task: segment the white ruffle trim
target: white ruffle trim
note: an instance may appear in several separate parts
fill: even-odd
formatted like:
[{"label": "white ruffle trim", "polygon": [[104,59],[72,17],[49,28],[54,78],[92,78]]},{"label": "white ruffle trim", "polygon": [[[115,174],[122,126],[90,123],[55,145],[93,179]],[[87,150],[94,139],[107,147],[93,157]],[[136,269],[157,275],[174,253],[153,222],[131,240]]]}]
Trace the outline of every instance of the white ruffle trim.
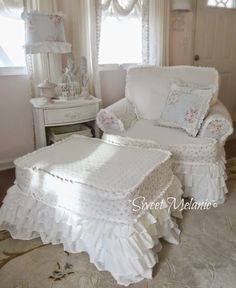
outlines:
[{"label": "white ruffle trim", "polygon": [[[65,209],[51,207],[41,202],[23,194],[15,184],[9,189],[3,205],[0,210],[0,229],[8,230],[13,238],[25,240],[29,240],[40,236],[44,244],[50,243],[55,244],[63,243],[64,250],[72,253],[76,253],[84,251],[88,253],[90,257],[90,261],[95,264],[98,270],[105,270],[110,271],[119,284],[127,286],[131,283],[135,283],[140,281],[145,278],[152,278],[152,268],[158,261],[158,257],[156,253],[160,251],[162,246],[158,239],[163,237],[167,241],[174,244],[178,244],[180,231],[170,213],[166,199],[168,196],[175,197],[178,203],[181,199],[182,190],[179,186],[179,182],[176,178],[172,186],[163,196],[163,200],[166,205],[165,208],[156,210],[148,210],[134,223],[121,224],[107,221],[82,217],[77,214]],[[181,212],[173,211],[175,216],[181,216]]]},{"label": "white ruffle trim", "polygon": [[225,200],[225,195],[228,191],[225,181],[227,178],[225,171],[225,165],[223,160],[213,163],[199,163],[177,162],[179,161],[173,162],[173,171],[175,175],[179,178],[184,187],[184,192],[183,197],[193,198],[197,202],[208,202],[222,204]]}]

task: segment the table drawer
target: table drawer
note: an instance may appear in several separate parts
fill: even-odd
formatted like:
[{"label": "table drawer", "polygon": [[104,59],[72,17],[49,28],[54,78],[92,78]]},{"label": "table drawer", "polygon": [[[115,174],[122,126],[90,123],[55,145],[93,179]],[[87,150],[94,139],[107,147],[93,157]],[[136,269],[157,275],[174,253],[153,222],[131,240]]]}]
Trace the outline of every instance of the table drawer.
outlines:
[{"label": "table drawer", "polygon": [[44,114],[45,122],[46,125],[53,124],[57,124],[69,122],[74,122],[81,121],[94,118],[95,120],[97,109],[97,105],[90,105],[86,106],[83,106],[74,108],[56,109],[52,109],[44,110]]}]

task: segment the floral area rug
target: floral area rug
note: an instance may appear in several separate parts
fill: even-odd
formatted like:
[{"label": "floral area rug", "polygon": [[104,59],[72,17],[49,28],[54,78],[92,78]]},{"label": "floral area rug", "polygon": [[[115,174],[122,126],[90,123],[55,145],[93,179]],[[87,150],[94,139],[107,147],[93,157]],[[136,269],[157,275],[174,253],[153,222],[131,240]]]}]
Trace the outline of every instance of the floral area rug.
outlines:
[{"label": "floral area rug", "polygon": [[99,272],[94,265],[89,263],[89,258],[86,253],[70,254],[64,251],[62,245],[43,245],[40,239],[36,239],[28,241],[16,240],[11,239],[10,235],[5,230],[0,233],[0,288],[7,288],[64,288],[68,287],[85,288],[101,287],[108,288],[119,287],[108,272]]},{"label": "floral area rug", "polygon": [[[140,283],[128,286],[132,288],[235,288],[236,276],[236,181],[232,180],[228,182],[228,187],[230,192],[226,202],[218,207],[203,211],[197,210],[184,212],[184,218],[180,223],[180,227],[182,231],[181,238],[181,243],[177,246],[168,244],[163,241],[163,248],[159,256],[160,263],[154,268],[153,280],[145,280]],[[116,284],[109,272],[99,272],[92,263],[91,265],[87,253],[70,254],[64,251],[61,245],[43,245],[39,239],[29,240],[31,241],[13,240],[5,230],[0,233],[0,288],[7,288],[114,288],[123,287]]]}]

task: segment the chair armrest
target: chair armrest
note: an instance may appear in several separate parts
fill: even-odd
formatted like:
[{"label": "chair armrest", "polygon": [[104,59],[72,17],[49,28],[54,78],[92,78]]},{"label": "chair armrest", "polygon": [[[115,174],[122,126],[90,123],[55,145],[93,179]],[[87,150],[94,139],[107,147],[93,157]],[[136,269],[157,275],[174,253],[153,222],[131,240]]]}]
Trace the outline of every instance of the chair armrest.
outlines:
[{"label": "chair armrest", "polygon": [[112,134],[117,134],[117,132],[121,132],[129,128],[132,124],[137,118],[135,111],[135,110],[132,104],[127,98],[124,98],[120,100],[109,106],[104,109],[101,109],[97,115],[96,121],[99,128],[104,132]]},{"label": "chair armrest", "polygon": [[233,128],[231,116],[225,106],[219,101],[217,101],[217,103],[211,107],[207,116],[204,120],[201,126],[200,132],[199,133],[199,137],[202,137],[213,138],[222,142],[224,142],[227,138],[227,137],[233,133]]}]

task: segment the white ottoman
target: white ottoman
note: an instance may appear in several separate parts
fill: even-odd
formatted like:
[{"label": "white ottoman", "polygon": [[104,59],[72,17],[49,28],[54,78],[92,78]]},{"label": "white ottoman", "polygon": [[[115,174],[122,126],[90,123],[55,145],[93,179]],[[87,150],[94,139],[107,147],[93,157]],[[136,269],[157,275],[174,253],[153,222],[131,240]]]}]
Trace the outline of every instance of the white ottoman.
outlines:
[{"label": "white ottoman", "polygon": [[[63,244],[66,251],[73,253],[84,251],[88,252],[91,262],[95,264],[98,270],[109,270],[119,284],[128,285],[146,278],[152,278],[152,268],[158,260],[156,251],[160,250],[161,246],[158,239],[164,237],[167,241],[177,244],[178,240],[179,230],[171,215],[172,212],[168,205],[167,196],[176,197],[177,201],[181,200],[182,191],[179,181],[172,173],[170,160],[171,154],[166,151],[155,149],[138,148],[113,145],[97,139],[92,139],[81,136],[73,136],[54,145],[43,148],[16,160],[16,181],[14,186],[10,188],[0,210],[0,229],[8,230],[13,238],[25,240],[40,237],[44,243]],[[152,202],[163,204],[157,210],[152,207],[141,207],[141,203],[147,203]]]}]

